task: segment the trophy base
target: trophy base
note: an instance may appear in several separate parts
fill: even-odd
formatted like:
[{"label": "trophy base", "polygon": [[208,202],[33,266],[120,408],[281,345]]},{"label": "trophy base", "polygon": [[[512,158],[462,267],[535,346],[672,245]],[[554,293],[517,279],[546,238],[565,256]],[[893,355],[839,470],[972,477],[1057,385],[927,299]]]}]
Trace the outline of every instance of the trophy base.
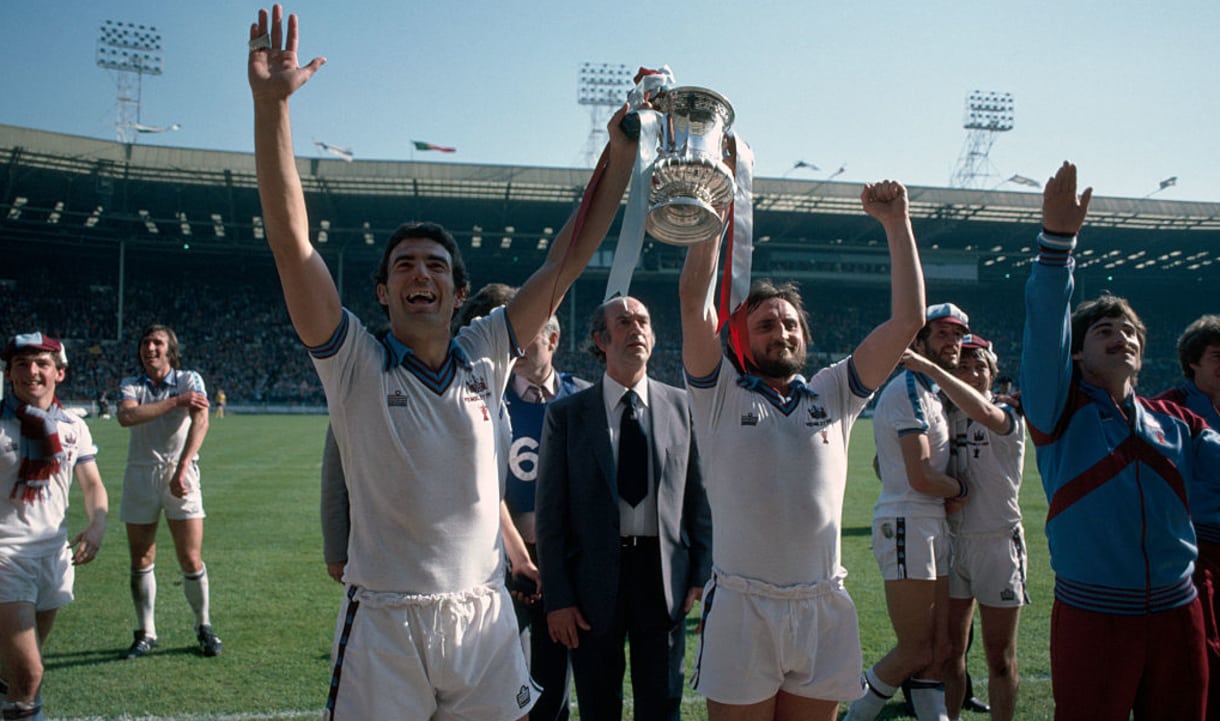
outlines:
[{"label": "trophy base", "polygon": [[675,246],[687,246],[696,245],[714,238],[724,227],[720,216],[711,205],[697,198],[680,196],[672,198],[652,207],[648,213],[646,221],[647,232],[658,241]]}]

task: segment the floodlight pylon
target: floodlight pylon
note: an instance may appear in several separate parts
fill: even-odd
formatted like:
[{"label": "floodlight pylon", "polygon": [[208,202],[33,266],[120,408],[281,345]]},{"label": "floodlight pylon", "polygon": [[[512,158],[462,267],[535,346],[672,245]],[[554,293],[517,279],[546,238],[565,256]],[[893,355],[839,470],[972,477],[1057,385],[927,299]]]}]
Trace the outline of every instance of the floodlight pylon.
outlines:
[{"label": "floodlight pylon", "polygon": [[975,90],[968,95],[964,114],[963,127],[967,132],[967,137],[950,182],[950,188],[982,188],[988,179],[994,175],[989,155],[999,133],[1010,131],[1014,126],[1014,100],[1011,93]]},{"label": "floodlight pylon", "polygon": [[161,75],[163,70],[162,37],[155,27],[109,20],[105,20],[99,27],[96,51],[96,65],[100,68],[113,71],[116,85],[116,138],[124,143],[135,143],[141,126],[142,80],[144,75]]}]

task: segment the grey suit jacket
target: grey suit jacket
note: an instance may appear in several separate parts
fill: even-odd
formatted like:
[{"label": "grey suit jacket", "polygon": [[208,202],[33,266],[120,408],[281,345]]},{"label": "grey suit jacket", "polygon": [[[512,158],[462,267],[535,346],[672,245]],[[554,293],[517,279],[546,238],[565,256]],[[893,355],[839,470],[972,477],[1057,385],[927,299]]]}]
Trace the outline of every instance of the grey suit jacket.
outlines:
[{"label": "grey suit jacket", "polygon": [[[546,611],[577,606],[596,633],[607,629],[613,617],[618,587],[620,540],[616,462],[611,449],[601,380],[589,388],[550,404],[543,427],[536,493],[538,552]],[[681,389],[649,379],[648,393],[654,478],[657,482],[657,505],[663,588],[672,620],[679,621],[688,588],[703,585],[710,577],[712,558],[711,514],[703,484],[686,393]]]}]

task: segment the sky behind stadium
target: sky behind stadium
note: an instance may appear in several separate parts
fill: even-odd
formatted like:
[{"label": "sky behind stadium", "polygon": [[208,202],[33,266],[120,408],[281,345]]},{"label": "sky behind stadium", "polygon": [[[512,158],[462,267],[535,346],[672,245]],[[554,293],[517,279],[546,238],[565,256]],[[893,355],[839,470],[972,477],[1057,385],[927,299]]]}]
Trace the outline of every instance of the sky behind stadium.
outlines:
[{"label": "sky behind stadium", "polygon": [[[579,67],[583,62],[672,67],[679,83],[711,87],[734,102],[737,132],[755,148],[758,176],[823,179],[863,182],[892,176],[912,185],[947,187],[968,136],[962,126],[966,96],[973,90],[1009,92],[1015,97],[1015,128],[998,136],[990,154],[991,188],[1033,190],[1004,181],[1015,174],[1044,181],[1065,157],[1079,163],[1082,180],[1102,195],[1220,202],[1220,42],[1220,3],[1213,0],[1025,0],[1018,2],[790,0],[584,3],[568,0],[304,1],[285,7],[302,18],[302,62],[321,54],[330,61],[293,101],[297,154],[330,158],[314,141],[352,148],[357,159],[580,167],[586,162],[591,110],[576,103]],[[95,66],[99,28],[105,19],[155,26],[163,39],[164,74],[144,77],[141,123],[148,126],[182,125],[176,132],[140,135],[139,143],[246,152],[252,151],[252,113],[245,73],[247,29],[259,6],[254,2],[137,0],[3,0],[0,5],[0,123],[114,140],[117,96],[114,73]],[[415,150],[412,141],[458,148],[453,154]]]}]

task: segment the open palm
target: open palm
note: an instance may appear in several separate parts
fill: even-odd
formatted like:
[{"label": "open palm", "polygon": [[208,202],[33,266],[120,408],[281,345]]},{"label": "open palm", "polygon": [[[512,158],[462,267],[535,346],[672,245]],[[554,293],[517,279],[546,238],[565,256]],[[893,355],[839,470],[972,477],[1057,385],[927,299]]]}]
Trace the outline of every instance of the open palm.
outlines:
[{"label": "open palm", "polygon": [[298,42],[298,22],[295,14],[288,16],[286,34],[284,28],[282,6],[275,4],[269,17],[266,9],[259,10],[258,22],[250,25],[250,39],[252,43],[264,36],[269,36],[271,47],[250,51],[248,61],[248,77],[252,92],[256,99],[285,99],[307,82],[326,61],[323,57],[316,57],[304,66],[299,65],[297,52]]}]

